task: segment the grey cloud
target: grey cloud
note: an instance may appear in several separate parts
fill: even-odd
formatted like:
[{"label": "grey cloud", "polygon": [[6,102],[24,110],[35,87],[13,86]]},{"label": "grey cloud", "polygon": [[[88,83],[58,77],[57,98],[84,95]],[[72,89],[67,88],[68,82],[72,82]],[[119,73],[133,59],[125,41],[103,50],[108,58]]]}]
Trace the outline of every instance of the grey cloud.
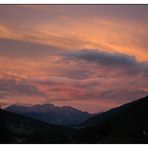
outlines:
[{"label": "grey cloud", "polygon": [[17,81],[13,79],[0,79],[0,97],[1,99],[6,97],[13,96],[13,97],[19,95],[19,96],[24,95],[29,96],[33,96],[46,97],[46,94],[45,94],[39,90],[34,86],[31,85],[24,81]]},{"label": "grey cloud", "polygon": [[84,50],[70,52],[63,54],[64,60],[72,60],[70,59],[76,60],[80,60],[87,61],[89,63],[94,63],[99,65],[102,66],[109,68],[111,70],[117,70],[122,71],[129,74],[136,74],[140,73],[148,75],[148,61],[142,62],[137,61],[135,57],[120,53],[112,53],[101,51],[89,49],[82,49]]},{"label": "grey cloud", "polygon": [[41,44],[37,43],[33,43],[29,42],[21,41],[9,39],[2,39],[1,37],[0,42],[0,54],[2,55],[14,57],[28,57],[26,58],[33,57],[40,57],[45,55],[49,55],[53,54],[52,55],[57,52],[61,51],[61,49],[51,46]]}]

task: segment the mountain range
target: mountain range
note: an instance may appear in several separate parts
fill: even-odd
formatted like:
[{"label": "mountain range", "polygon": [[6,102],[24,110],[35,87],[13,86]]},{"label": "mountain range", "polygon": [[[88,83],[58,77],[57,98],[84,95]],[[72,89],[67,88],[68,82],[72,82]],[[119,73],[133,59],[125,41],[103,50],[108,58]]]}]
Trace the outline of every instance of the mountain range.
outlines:
[{"label": "mountain range", "polygon": [[70,125],[77,125],[88,119],[88,118],[92,116],[90,113],[81,111],[72,107],[68,106],[64,106],[62,107],[56,106],[52,104],[37,104],[39,105],[28,106],[24,106],[14,105],[8,106],[5,110],[15,113],[16,113],[39,120],[45,122],[54,124],[59,125],[69,126]]},{"label": "mountain range", "polygon": [[105,112],[100,114],[95,115],[84,121],[78,125],[74,126],[63,126],[51,124],[27,117],[23,115],[18,114],[3,110],[0,110],[0,126],[1,136],[0,143],[49,143],[47,144],[54,143],[67,143],[78,144],[84,143],[93,144],[97,144],[101,143],[106,144],[137,144],[135,143],[141,144],[148,143],[148,96],[137,100],[118,107]]}]

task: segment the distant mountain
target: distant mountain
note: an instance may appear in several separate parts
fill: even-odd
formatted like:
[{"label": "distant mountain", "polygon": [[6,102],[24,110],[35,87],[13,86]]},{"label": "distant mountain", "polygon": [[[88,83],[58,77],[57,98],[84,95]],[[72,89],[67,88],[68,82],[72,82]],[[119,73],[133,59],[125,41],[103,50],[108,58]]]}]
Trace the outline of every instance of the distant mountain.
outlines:
[{"label": "distant mountain", "polygon": [[65,126],[81,124],[80,123],[86,120],[90,117],[93,116],[87,112],[83,112],[79,110],[69,106],[58,107],[52,104],[43,104],[43,105],[25,106],[12,105],[4,109],[6,110],[15,113],[20,114],[25,116],[30,117],[34,119],[37,119],[41,121],[58,125],[65,125]]},{"label": "distant mountain", "polygon": [[126,104],[114,109],[108,111],[96,116],[92,117],[80,125],[80,130],[73,137],[74,144],[75,143],[125,143],[148,143],[148,96],[133,102]]},{"label": "distant mountain", "polygon": [[70,136],[69,136],[71,133],[72,135],[75,130],[67,127],[57,126],[58,125],[49,124],[27,117],[17,114],[6,111],[0,109],[0,138],[0,144],[9,144],[14,143],[12,144],[21,143],[26,143],[35,144],[37,143],[42,144],[46,143],[49,144],[68,143],[69,143],[70,139]]}]

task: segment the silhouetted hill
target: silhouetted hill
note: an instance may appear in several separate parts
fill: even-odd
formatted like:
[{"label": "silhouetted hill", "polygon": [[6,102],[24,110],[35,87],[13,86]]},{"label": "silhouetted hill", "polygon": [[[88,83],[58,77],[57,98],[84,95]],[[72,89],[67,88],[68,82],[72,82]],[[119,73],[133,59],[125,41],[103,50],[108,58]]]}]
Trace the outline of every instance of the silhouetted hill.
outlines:
[{"label": "silhouetted hill", "polygon": [[110,110],[105,112],[99,113],[98,114],[91,117],[86,120],[79,125],[83,127],[93,126],[100,123],[101,122],[117,113],[124,110],[128,109],[128,107],[133,103],[128,103],[126,104],[125,104],[116,108],[110,109]]},{"label": "silhouetted hill", "polygon": [[72,129],[64,127],[54,125],[45,123],[37,120],[33,119],[20,115],[13,113],[8,112],[3,110],[0,110],[0,135],[1,133],[0,143],[68,143],[69,141],[69,135],[73,133],[74,129]]},{"label": "silhouetted hill", "polygon": [[87,119],[92,116],[92,115],[87,112],[83,112],[79,110],[69,106],[58,107],[52,104],[43,104],[43,105],[25,106],[12,105],[6,108],[5,110],[16,113],[35,119],[49,123],[60,125],[75,125],[79,124]]},{"label": "silhouetted hill", "polygon": [[141,99],[127,104],[111,110],[101,114],[93,117],[84,122],[84,123],[80,125],[86,128],[84,128],[79,130],[79,132],[74,136],[73,137],[73,141],[76,143],[148,143],[148,97],[145,97]]}]

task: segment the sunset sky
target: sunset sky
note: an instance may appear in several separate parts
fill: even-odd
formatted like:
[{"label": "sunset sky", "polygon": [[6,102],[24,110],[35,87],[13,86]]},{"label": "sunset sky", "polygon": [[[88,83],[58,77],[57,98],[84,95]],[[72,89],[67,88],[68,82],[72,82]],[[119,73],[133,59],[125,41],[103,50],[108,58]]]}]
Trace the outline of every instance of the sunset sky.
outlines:
[{"label": "sunset sky", "polygon": [[0,5],[0,102],[3,107],[12,104],[26,104],[24,105],[37,104],[52,103],[60,106],[67,105],[75,107],[84,111],[93,112],[98,112],[106,110],[134,100],[144,96],[148,95],[148,5]]}]

